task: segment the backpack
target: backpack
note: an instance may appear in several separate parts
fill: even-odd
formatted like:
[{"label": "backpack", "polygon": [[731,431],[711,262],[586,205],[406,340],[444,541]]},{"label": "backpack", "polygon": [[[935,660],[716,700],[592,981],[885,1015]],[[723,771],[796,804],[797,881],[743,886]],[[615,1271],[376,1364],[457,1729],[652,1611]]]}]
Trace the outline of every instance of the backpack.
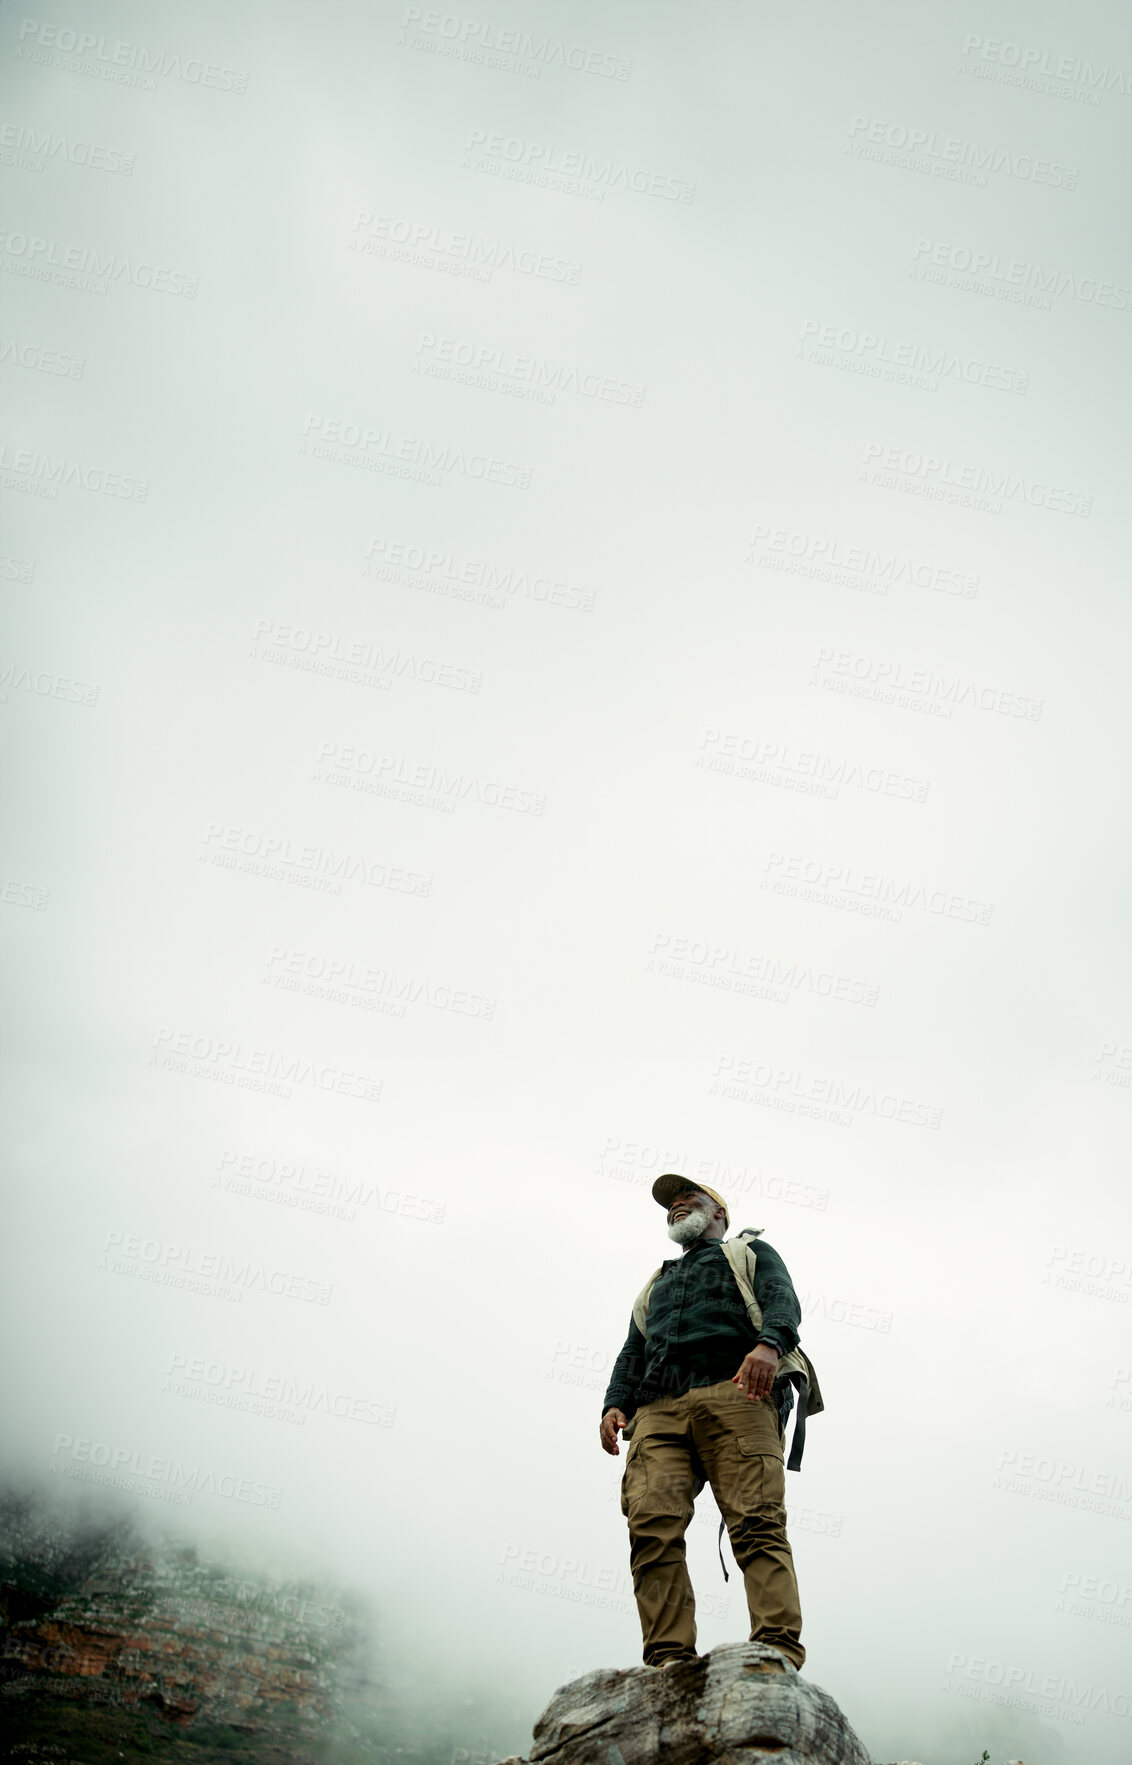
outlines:
[{"label": "backpack", "polygon": [[[808,1357],[799,1347],[779,1359],[775,1385],[784,1378],[794,1385],[797,1401],[795,1426],[786,1468],[795,1471],[800,1469],[804,1448],[807,1417],[820,1413],[824,1406],[816,1371]],[[754,1285],[757,1256],[753,1241],[762,1234],[762,1229],[745,1229],[733,1237],[721,1241],[721,1247],[732,1269],[751,1323],[757,1332],[761,1330],[762,1312],[755,1296]],[[646,1334],[647,1315],[653,1286],[663,1270],[663,1263],[651,1276],[633,1304],[633,1319],[642,1335]],[[636,1420],[636,1415],[622,1432],[623,1439],[630,1439]]]}]

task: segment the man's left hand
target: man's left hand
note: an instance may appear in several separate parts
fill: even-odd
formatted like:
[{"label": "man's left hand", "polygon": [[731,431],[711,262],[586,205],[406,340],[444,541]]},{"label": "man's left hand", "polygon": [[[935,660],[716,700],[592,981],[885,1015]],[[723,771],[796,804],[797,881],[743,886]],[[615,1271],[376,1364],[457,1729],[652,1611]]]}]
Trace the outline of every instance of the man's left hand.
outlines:
[{"label": "man's left hand", "polygon": [[760,1343],[747,1354],[738,1372],[732,1380],[750,1401],[770,1395],[772,1388],[779,1358],[777,1350],[768,1343]]}]

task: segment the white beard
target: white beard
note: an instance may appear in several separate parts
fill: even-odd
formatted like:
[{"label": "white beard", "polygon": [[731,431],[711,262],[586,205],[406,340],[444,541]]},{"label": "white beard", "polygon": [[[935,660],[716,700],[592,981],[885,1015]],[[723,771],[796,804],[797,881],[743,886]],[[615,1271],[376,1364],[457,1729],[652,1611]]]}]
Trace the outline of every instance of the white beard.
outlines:
[{"label": "white beard", "polygon": [[677,1244],[686,1245],[701,1237],[711,1220],[713,1209],[709,1205],[696,1208],[668,1227],[668,1237]]}]

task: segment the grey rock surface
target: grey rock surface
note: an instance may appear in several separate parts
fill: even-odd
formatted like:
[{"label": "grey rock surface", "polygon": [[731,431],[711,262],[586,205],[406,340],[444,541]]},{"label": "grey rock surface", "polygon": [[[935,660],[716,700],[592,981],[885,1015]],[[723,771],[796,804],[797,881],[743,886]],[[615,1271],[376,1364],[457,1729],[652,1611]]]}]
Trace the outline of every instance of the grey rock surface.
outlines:
[{"label": "grey rock surface", "polygon": [[749,1642],[718,1647],[695,1661],[665,1669],[596,1670],[558,1689],[536,1724],[528,1765],[677,1765],[754,1765],[763,1760],[779,1765],[870,1765],[869,1757],[833,1699],[769,1646]]}]

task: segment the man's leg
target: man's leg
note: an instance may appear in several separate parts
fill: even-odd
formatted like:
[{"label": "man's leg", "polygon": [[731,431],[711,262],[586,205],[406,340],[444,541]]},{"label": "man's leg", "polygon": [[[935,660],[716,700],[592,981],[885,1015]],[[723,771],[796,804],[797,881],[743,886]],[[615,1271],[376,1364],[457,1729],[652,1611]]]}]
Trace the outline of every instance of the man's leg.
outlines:
[{"label": "man's leg", "polygon": [[696,1654],[695,1600],[686,1566],[685,1532],[693,1513],[694,1500],[706,1481],[689,1432],[689,1397],[644,1405],[627,1450],[620,1505],[629,1525],[631,1574],[641,1623],[644,1664],[658,1666],[667,1660]]},{"label": "man's leg", "polygon": [[799,1669],[807,1656],[801,1641],[801,1611],[791,1549],[786,1534],[784,1451],[775,1402],[769,1398],[748,1401],[730,1381],[694,1391],[689,1395],[699,1400],[693,1413],[693,1438],[727,1527],[736,1561],[743,1571],[751,1624],[750,1638],[777,1648]]}]

